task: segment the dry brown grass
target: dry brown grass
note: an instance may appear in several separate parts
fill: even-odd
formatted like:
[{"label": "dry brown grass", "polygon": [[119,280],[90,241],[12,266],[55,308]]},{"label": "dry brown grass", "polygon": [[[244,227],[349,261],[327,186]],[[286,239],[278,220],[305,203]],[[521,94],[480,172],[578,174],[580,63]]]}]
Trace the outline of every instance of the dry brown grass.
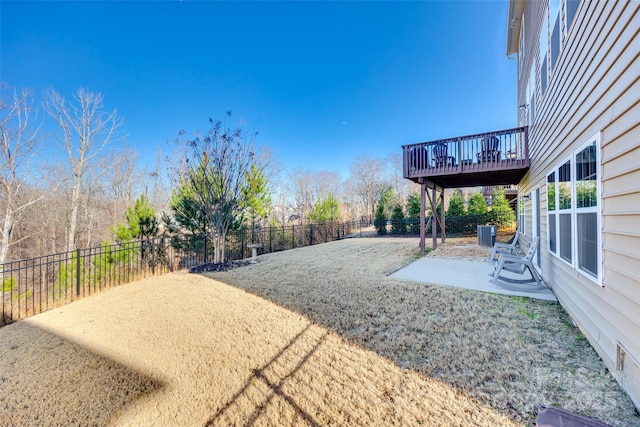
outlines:
[{"label": "dry brown grass", "polygon": [[[573,330],[565,313],[554,303],[397,281],[385,275],[412,261],[417,252],[417,239],[355,239],[262,256],[259,263],[226,272],[205,275],[170,274],[125,285],[0,329],[0,425],[363,425],[430,425],[489,426],[531,423],[536,405],[551,402],[621,427],[638,422],[631,403],[608,374],[590,346]],[[238,288],[267,297],[275,304]]]},{"label": "dry brown grass", "polygon": [[[313,321],[331,329],[403,367],[440,381],[519,422],[533,423],[539,404],[555,404],[614,425],[640,425],[640,421],[629,398],[625,395],[586,340],[573,326],[569,317],[559,304],[552,302],[398,281],[386,276],[408,263],[417,255],[417,239],[354,239],[264,256],[257,265],[209,276],[257,294],[306,315]],[[455,245],[473,243],[462,239],[449,239],[443,255],[459,252]],[[480,259],[486,249],[470,248]],[[469,245],[462,249],[469,253]]]}]

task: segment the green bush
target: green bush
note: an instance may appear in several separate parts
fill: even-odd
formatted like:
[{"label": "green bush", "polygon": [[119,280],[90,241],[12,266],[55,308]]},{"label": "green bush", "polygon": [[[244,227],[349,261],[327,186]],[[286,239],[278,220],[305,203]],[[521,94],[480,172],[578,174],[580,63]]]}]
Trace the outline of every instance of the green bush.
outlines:
[{"label": "green bush", "polygon": [[401,205],[397,203],[394,209],[391,218],[392,227],[391,225],[391,234],[404,235],[407,233],[407,225],[405,219],[404,213]]},{"label": "green bush", "polygon": [[374,227],[376,228],[378,235],[384,235],[387,233],[386,228],[387,219],[385,214],[384,203],[378,203],[374,220]]}]

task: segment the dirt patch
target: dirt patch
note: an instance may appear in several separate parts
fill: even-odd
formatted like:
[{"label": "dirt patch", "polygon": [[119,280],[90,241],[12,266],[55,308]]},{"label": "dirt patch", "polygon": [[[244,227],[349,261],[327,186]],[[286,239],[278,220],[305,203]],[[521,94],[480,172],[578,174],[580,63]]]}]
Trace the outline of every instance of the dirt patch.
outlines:
[{"label": "dirt patch", "polygon": [[0,425],[363,425],[448,425],[501,426],[532,422],[537,404],[556,404],[616,426],[638,425],[632,405],[583,337],[576,333],[564,311],[554,303],[393,280],[385,276],[414,260],[418,252],[417,239],[384,239],[352,239],[261,256],[258,263],[222,272],[201,274],[169,274],[118,287],[0,329]]},{"label": "dirt patch", "polygon": [[460,259],[472,261],[484,261],[488,259],[491,253],[491,248],[486,247],[475,244],[464,244],[448,243],[443,245],[439,245],[436,249],[430,251],[426,256],[437,258]]}]

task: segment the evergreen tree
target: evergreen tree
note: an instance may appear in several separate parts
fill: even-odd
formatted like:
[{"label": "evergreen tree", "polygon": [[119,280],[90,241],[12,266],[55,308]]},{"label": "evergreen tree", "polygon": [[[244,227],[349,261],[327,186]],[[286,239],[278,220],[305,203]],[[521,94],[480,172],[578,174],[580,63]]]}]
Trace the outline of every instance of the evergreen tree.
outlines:
[{"label": "evergreen tree", "polygon": [[404,213],[401,204],[396,204],[393,211],[391,218],[392,222],[392,234],[398,234],[402,235],[406,234],[407,230],[406,222]]},{"label": "evergreen tree", "polygon": [[407,217],[410,219],[420,219],[420,206],[421,208],[420,196],[416,193],[412,193],[407,200]]},{"label": "evergreen tree", "polygon": [[464,202],[465,204],[464,198],[460,190],[455,190],[450,198],[448,210],[446,212],[447,216],[462,216],[466,214],[465,209]]},{"label": "evergreen tree", "polygon": [[245,211],[245,215],[253,222],[257,219],[267,217],[271,207],[271,197],[266,178],[264,173],[254,164],[252,164],[249,171],[245,175],[246,184],[242,189],[242,198],[241,205]]},{"label": "evergreen tree", "polygon": [[394,207],[398,202],[398,197],[393,188],[393,187],[389,186],[386,190],[383,191],[381,195],[378,203],[382,204],[384,211],[385,219],[389,219],[392,213]]},{"label": "evergreen tree", "polygon": [[149,206],[149,200],[143,195],[136,200],[133,208],[129,207],[125,214],[126,224],[118,223],[113,231],[118,242],[122,243],[131,241],[136,239],[140,239],[140,246],[141,256],[144,260],[150,252],[152,247],[152,239],[157,236],[159,230],[158,225],[158,221],[154,209]]},{"label": "evergreen tree", "polygon": [[271,204],[271,197],[266,178],[264,173],[253,163],[249,170],[245,175],[245,184],[242,189],[240,205],[243,212],[243,221],[247,216],[251,223],[251,241],[255,240],[255,223],[257,219],[266,218],[270,212]]},{"label": "evergreen tree", "polygon": [[474,192],[469,196],[468,207],[468,215],[481,215],[486,214],[487,210],[487,206],[486,201],[482,194],[478,192]]},{"label": "evergreen tree", "polygon": [[120,242],[124,242],[136,239],[147,239],[156,236],[158,232],[158,221],[156,217],[155,210],[149,206],[149,200],[143,195],[136,200],[133,208],[129,207],[125,214],[126,224],[117,224],[114,230],[113,230],[117,240]]},{"label": "evergreen tree", "polygon": [[[194,187],[185,180],[183,180],[179,188],[173,190],[170,202],[170,207],[173,213],[173,217],[178,225],[183,229],[194,235],[203,235],[208,234],[208,223],[204,212],[200,207],[200,203],[195,194]],[[168,226],[173,221],[165,221]]]},{"label": "evergreen tree", "polygon": [[505,190],[495,190],[492,202],[491,217],[492,222],[499,228],[512,225],[515,220],[515,213],[505,196]]},{"label": "evergreen tree", "polygon": [[339,203],[337,198],[330,192],[326,199],[318,199],[308,216],[309,223],[322,223],[331,222],[339,219]]},{"label": "evergreen tree", "polygon": [[386,228],[387,218],[385,214],[384,204],[379,201],[378,203],[374,220],[374,225],[377,231],[378,235],[386,235]]}]

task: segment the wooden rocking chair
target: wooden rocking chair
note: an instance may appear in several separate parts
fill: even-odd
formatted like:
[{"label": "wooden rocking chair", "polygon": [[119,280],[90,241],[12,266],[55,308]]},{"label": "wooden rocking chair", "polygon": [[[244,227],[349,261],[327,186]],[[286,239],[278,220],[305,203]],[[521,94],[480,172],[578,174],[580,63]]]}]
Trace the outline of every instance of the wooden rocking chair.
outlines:
[{"label": "wooden rocking chair", "polygon": [[[526,254],[522,258],[516,255],[504,254],[500,255],[493,272],[488,276],[492,277],[491,282],[499,285],[498,279],[500,279],[507,282],[519,284],[529,283],[535,281],[539,288],[544,288],[546,285],[533,265],[532,262],[538,247],[539,237],[535,236],[532,240],[531,244]],[[533,279],[524,280],[522,279],[516,279],[500,276],[503,271],[506,271],[522,275],[528,269]]]}]

